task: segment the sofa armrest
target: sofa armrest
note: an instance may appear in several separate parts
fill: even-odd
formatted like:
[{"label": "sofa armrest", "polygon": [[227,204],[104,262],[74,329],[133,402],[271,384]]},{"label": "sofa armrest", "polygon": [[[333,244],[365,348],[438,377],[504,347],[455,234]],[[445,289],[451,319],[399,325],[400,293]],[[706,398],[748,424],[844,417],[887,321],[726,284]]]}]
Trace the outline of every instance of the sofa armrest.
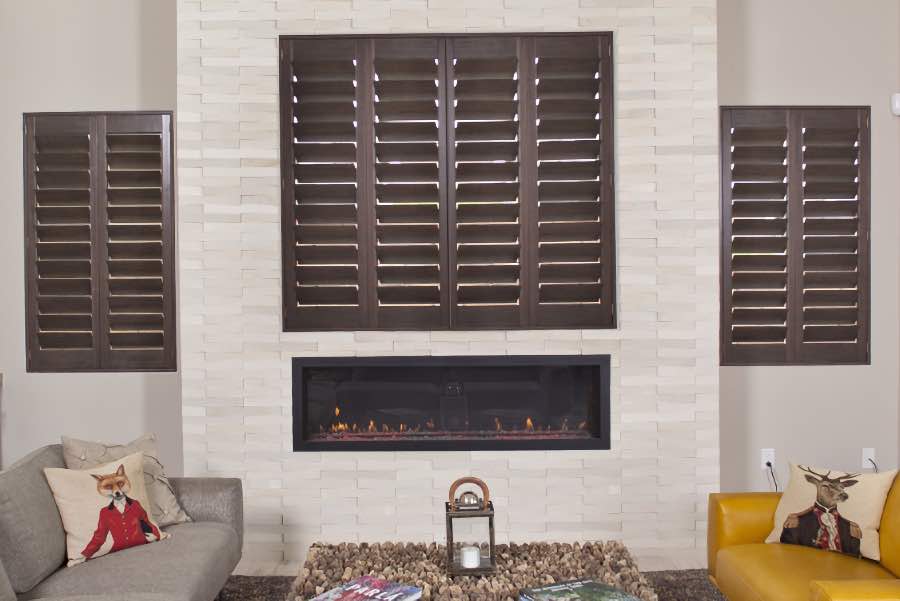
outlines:
[{"label": "sofa armrest", "polygon": [[714,493],[709,496],[707,545],[709,574],[714,580],[716,573],[716,558],[719,550],[731,546],[764,542],[773,528],[774,516],[781,494],[777,493]]},{"label": "sofa armrest", "polygon": [[815,581],[811,583],[811,601],[895,601],[900,598],[900,579],[880,579],[878,580],[850,580],[828,581]]},{"label": "sofa armrest", "polygon": [[206,521],[224,523],[232,526],[238,535],[241,546],[243,542],[243,506],[242,483],[240,479],[234,478],[178,478],[174,477],[169,479],[173,487],[175,494],[186,513],[193,521]]}]

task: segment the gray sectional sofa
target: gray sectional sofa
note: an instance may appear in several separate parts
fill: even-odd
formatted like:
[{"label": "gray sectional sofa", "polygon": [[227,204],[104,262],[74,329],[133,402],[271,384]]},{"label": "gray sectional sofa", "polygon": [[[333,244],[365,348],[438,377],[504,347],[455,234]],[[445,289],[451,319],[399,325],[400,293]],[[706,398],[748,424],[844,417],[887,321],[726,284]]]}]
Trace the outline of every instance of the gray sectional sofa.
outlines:
[{"label": "gray sectional sofa", "polygon": [[63,567],[66,560],[66,540],[60,516],[43,472],[44,467],[65,467],[61,445],[42,447],[0,473],[0,601],[85,601],[94,599],[108,601],[210,601],[216,598],[241,556],[243,524],[242,488],[240,480],[219,478],[170,478],[179,501],[193,521],[165,528],[172,536],[160,542],[130,548],[68,568]]}]

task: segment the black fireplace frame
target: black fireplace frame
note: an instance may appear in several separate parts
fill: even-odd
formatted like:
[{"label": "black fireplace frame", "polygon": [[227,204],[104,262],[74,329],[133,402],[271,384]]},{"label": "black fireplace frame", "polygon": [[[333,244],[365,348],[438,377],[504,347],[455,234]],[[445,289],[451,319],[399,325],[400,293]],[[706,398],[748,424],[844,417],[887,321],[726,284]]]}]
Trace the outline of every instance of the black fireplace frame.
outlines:
[{"label": "black fireplace frame", "polygon": [[[611,446],[610,391],[610,355],[500,355],[496,356],[445,356],[317,357],[293,357],[292,365],[293,451],[300,452],[343,451],[435,451],[530,450],[609,450]],[[594,367],[600,396],[594,409],[594,421],[591,430],[596,434],[589,438],[582,438],[494,440],[472,439],[437,440],[345,441],[336,440],[328,441],[306,440],[304,430],[307,421],[306,406],[304,402],[303,370],[308,367],[387,367],[410,366],[449,367],[469,365],[502,366],[548,366],[571,365]]]}]

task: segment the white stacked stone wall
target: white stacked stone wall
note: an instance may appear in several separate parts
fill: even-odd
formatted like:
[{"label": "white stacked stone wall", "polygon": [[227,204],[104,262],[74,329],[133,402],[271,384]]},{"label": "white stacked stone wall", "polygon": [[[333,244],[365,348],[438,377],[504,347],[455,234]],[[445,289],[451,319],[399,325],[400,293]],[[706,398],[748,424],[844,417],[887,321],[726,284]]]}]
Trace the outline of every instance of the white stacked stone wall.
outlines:
[{"label": "white stacked stone wall", "polygon": [[[237,476],[244,482],[246,531],[244,556],[251,560],[302,560],[311,541],[444,540],[443,504],[450,481],[462,475],[475,474],[489,482],[497,508],[499,541],[622,539],[640,554],[660,549],[675,556],[705,545],[706,493],[718,489],[718,203],[716,0],[178,0],[178,91],[177,136],[180,291],[180,351],[183,387],[185,473]],[[443,332],[282,333],[281,329],[279,148],[277,39],[282,34],[569,31],[614,31],[618,329],[608,330]],[[612,451],[292,453],[291,358],[297,356],[393,355],[608,354],[612,357]]]}]

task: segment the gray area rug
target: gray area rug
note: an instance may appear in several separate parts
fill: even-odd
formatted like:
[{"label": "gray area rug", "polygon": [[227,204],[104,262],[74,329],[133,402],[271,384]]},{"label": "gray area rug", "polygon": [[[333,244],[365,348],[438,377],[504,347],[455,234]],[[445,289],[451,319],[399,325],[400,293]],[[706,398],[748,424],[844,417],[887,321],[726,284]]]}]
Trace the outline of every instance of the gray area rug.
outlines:
[{"label": "gray area rug", "polygon": [[[644,572],[658,594],[660,601],[726,601],[708,580],[706,570],[681,570],[675,571]],[[220,601],[284,601],[290,592],[294,577],[267,577],[232,576],[220,596]]]}]

